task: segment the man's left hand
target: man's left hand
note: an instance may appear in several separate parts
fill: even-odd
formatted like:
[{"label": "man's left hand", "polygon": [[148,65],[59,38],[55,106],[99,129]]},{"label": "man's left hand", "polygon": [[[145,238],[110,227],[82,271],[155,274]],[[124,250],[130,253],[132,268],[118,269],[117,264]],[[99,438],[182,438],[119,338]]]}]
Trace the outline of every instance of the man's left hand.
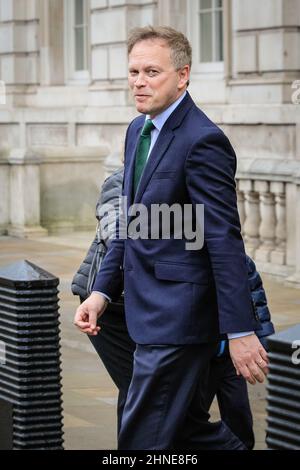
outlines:
[{"label": "man's left hand", "polygon": [[254,385],[257,381],[261,383],[264,381],[264,376],[266,376],[268,372],[268,362],[267,353],[254,333],[250,335],[232,339],[229,340],[229,349],[232,360],[238,375],[242,375],[250,384]]}]

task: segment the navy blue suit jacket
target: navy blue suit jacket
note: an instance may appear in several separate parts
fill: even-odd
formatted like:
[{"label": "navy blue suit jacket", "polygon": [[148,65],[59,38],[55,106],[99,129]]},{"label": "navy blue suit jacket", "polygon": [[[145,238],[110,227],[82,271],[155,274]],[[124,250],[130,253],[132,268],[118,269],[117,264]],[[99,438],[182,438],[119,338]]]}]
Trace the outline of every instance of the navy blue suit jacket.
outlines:
[{"label": "navy blue suit jacket", "polygon": [[222,131],[198,108],[188,93],[165,123],[150,155],[134,199],[132,192],[136,147],[145,117],[140,115],[130,124],[126,134],[124,182],[123,194],[128,197],[128,207],[134,202],[143,204],[148,207],[155,203],[178,204],[204,204],[204,247],[200,250],[186,250],[186,239],[179,240],[172,238],[168,240],[133,239],[129,236],[126,240],[116,239],[112,242],[96,279],[93,290],[102,291],[112,298],[118,294],[121,283],[122,267],[124,279],[125,313],[130,336],[137,344],[192,344],[217,340],[220,334],[260,329],[252,303],[248,280],[246,258],[237,208],[235,184],[236,158],[229,141]]}]

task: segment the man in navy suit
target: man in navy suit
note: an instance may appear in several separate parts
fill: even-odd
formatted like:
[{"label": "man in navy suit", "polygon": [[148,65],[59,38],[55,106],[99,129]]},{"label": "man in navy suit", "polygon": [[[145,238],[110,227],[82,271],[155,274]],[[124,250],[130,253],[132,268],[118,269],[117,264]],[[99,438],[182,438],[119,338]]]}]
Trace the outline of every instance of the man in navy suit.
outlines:
[{"label": "man in navy suit", "polygon": [[[137,110],[141,113],[128,127],[125,143],[124,195],[128,198],[128,208],[134,203],[142,204],[150,211],[153,204],[181,205],[192,204],[194,223],[197,215],[197,205],[204,204],[204,244],[200,250],[187,249],[186,238],[177,239],[173,230],[169,238],[152,239],[145,237],[136,238],[129,227],[127,237],[118,237],[112,242],[95,282],[92,294],[77,310],[74,322],[82,332],[93,335],[98,334],[97,319],[104,311],[110,299],[118,296],[123,272],[126,317],[129,333],[137,345],[134,357],[134,371],[123,414],[119,439],[119,449],[243,449],[242,445],[222,422],[210,423],[201,396],[210,362],[221,334],[229,337],[231,356],[238,374],[242,374],[250,383],[262,382],[267,371],[267,355],[254,332],[260,326],[252,304],[247,275],[247,266],[236,201],[235,181],[236,157],[227,137],[194,103],[187,91],[191,65],[191,46],[184,35],[168,27],[134,29],[128,41],[129,67],[129,85],[133,93]],[[151,233],[151,216],[148,222],[145,232]]]}]

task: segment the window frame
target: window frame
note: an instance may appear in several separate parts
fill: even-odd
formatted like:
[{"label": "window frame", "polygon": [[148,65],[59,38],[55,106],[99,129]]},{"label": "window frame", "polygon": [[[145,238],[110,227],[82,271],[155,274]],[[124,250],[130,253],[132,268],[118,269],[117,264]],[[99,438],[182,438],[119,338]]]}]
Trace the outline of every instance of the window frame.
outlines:
[{"label": "window frame", "polygon": [[90,83],[90,72],[89,68],[90,62],[90,47],[89,49],[90,41],[89,14],[90,9],[89,0],[83,0],[84,26],[85,24],[84,33],[84,40],[85,42],[84,47],[86,58],[87,68],[83,70],[75,70],[75,36],[74,32],[75,28],[75,4],[76,0],[64,0],[64,42],[65,70],[66,84],[71,85],[78,85],[82,84],[85,85]]},{"label": "window frame", "polygon": [[[188,25],[189,37],[191,41],[193,48],[193,63],[192,72],[198,74],[212,74],[220,76],[224,76],[225,72],[225,64],[224,66],[225,58],[225,14],[226,2],[223,0],[222,11],[222,18],[223,24],[222,33],[223,61],[200,62],[200,31],[199,16],[200,18],[199,0],[189,0],[187,5],[188,11],[187,17],[188,19]],[[213,33],[213,46],[214,48],[215,35]],[[213,27],[215,27],[215,22],[213,19]],[[211,10],[215,12],[215,9]]]}]

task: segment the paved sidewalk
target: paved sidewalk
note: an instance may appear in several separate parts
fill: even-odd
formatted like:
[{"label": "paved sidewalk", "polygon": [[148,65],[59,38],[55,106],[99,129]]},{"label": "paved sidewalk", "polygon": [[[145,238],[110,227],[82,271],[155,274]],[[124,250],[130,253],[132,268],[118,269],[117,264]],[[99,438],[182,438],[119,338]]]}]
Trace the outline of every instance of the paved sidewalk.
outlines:
[{"label": "paved sidewalk", "polygon": [[[0,266],[4,266],[14,261],[27,259],[60,278],[60,302],[63,378],[64,419],[65,449],[116,449],[116,400],[117,392],[104,367],[94,352],[87,337],[77,331],[73,325],[73,316],[79,301],[70,293],[70,285],[73,274],[77,269],[93,237],[93,233],[76,233],[52,237],[46,237],[34,240],[19,239],[10,237],[0,237]],[[264,282],[272,315],[277,331],[287,328],[300,322],[300,290],[287,287],[278,282],[264,278]],[[254,416],[254,427],[256,438],[256,449],[265,449],[265,385],[257,385],[249,388],[252,409]],[[214,403],[212,413],[213,420],[218,418],[217,407]]]}]

